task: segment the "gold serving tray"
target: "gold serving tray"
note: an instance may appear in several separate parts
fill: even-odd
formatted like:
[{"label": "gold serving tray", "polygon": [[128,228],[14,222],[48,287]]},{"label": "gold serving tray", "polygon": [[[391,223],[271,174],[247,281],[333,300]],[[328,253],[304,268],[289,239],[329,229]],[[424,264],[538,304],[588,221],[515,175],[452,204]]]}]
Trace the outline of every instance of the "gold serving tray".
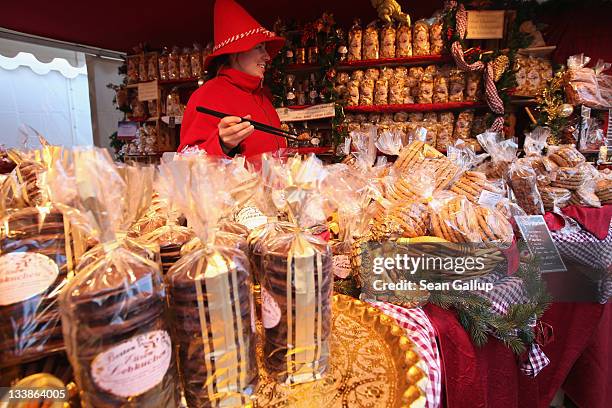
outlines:
[{"label": "gold serving tray", "polygon": [[[258,342],[257,356],[260,369],[260,378],[254,401],[254,407],[331,408],[371,408],[424,407],[426,401],[424,389],[428,382],[426,375],[417,365],[420,360],[411,341],[406,337],[404,329],[398,326],[394,319],[385,315],[373,306],[347,296],[338,294],[333,297],[333,310],[329,368],[324,378],[313,382],[292,386],[276,383],[263,368],[263,356],[262,341]],[[258,334],[262,335],[263,328],[258,324]]]}]

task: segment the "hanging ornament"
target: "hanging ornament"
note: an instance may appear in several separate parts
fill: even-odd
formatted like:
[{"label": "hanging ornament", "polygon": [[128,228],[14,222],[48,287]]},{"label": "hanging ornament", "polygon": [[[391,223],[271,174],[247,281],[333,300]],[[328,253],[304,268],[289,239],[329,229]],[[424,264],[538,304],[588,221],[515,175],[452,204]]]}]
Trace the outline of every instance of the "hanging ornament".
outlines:
[{"label": "hanging ornament", "polygon": [[558,115],[563,118],[567,118],[568,117],[573,113],[574,109],[572,105],[567,103],[564,103],[559,106],[558,111]]},{"label": "hanging ornament", "polygon": [[506,71],[509,66],[509,58],[505,55],[500,55],[492,61],[493,71],[493,78],[495,82],[499,81],[504,72]]}]

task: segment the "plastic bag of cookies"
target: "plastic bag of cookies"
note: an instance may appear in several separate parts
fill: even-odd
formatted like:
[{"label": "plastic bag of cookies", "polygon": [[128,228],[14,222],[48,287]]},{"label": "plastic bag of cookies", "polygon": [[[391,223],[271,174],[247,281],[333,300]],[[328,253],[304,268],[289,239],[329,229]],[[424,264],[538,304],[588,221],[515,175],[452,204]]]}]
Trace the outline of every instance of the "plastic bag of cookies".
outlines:
[{"label": "plastic bag of cookies", "polygon": [[468,139],[471,133],[471,129],[474,119],[474,110],[466,110],[459,113],[456,121],[453,135],[455,139]]},{"label": "plastic bag of cookies", "polygon": [[375,81],[374,104],[377,105],[385,105],[389,102],[388,98],[389,90],[389,81],[386,79],[379,79]]},{"label": "plastic bag of cookies", "polygon": [[514,194],[517,202],[527,214],[534,215],[543,214],[544,210],[542,200],[537,185],[537,175],[528,160],[524,159],[518,159],[510,165],[508,172],[508,180]]},{"label": "plastic bag of cookies", "polygon": [[70,204],[79,211],[68,211],[65,215],[85,223],[102,243],[88,252],[76,268],[76,276],[60,292],[60,311],[67,354],[73,369],[83,403],[88,406],[120,406],[134,403],[149,406],[179,406],[180,392],[172,337],[167,313],[166,292],[158,261],[150,259],[145,248],[123,235],[127,227],[148,208],[151,199],[154,168],[116,167],[107,151],[98,148],[72,152],[71,166],[51,177],[65,189],[52,191],[53,197],[63,204]]},{"label": "plastic bag of cookies", "polygon": [[482,87],[482,74],[479,72],[468,72],[466,76],[465,101],[476,102],[481,99]]},{"label": "plastic bag of cookies", "polygon": [[572,195],[571,191],[567,189],[558,187],[546,186],[539,186],[539,190],[541,195],[545,211],[550,212],[559,212],[560,209],[568,205],[570,198],[571,200]]},{"label": "plastic bag of cookies", "polygon": [[397,29],[396,34],[396,57],[400,58],[403,57],[409,57],[413,55],[412,44],[412,30],[410,26],[402,23]]},{"label": "plastic bag of cookies", "polygon": [[466,85],[465,73],[460,70],[454,70],[450,72],[449,81],[449,94],[448,98],[449,102],[464,102],[464,92]]},{"label": "plastic bag of cookies", "polygon": [[364,78],[365,74],[363,70],[353,70],[349,79],[361,82]]},{"label": "plastic bag of cookies", "polygon": [[414,24],[413,31],[413,55],[418,56],[426,55],[430,55],[429,25],[425,20],[419,20]]},{"label": "plastic bag of cookies", "polygon": [[368,68],[364,73],[364,79],[370,79],[374,81],[378,80],[381,76],[380,70],[376,68]]},{"label": "plastic bag of cookies", "polygon": [[433,103],[434,80],[432,74],[425,73],[422,77],[420,81],[419,88],[417,103],[422,104],[429,104]]},{"label": "plastic bag of cookies", "polygon": [[356,80],[352,80],[348,82],[347,87],[348,96],[347,105],[350,106],[355,106],[359,105],[360,97],[360,82]]},{"label": "plastic bag of cookies", "polygon": [[362,59],[362,29],[358,20],[356,20],[350,30],[348,36],[348,61],[354,61]]},{"label": "plastic bag of cookies", "polygon": [[441,194],[435,195],[433,200],[429,203],[431,226],[430,228],[433,235],[454,243],[479,243],[483,241],[478,226],[478,218],[475,211],[475,206],[462,196],[447,192]]},{"label": "plastic bag of cookies", "polygon": [[490,161],[480,166],[480,170],[484,172],[489,179],[498,179],[505,178],[510,164],[517,158],[518,146],[512,139],[503,140],[499,133],[491,132],[486,132],[477,136],[478,141],[485,151],[490,155],[491,159]]},{"label": "plastic bag of cookies", "polygon": [[359,92],[359,105],[373,105],[374,84],[374,80],[370,79],[365,79],[360,83]]},{"label": "plastic bag of cookies", "polygon": [[405,79],[402,77],[395,77],[390,81],[389,92],[389,104],[404,104],[404,99]]},{"label": "plastic bag of cookies", "polygon": [[437,75],[434,79],[433,99],[432,97],[433,103],[446,103],[449,101],[448,84],[448,78],[444,75]]},{"label": "plastic bag of cookies", "polygon": [[373,22],[368,25],[364,31],[363,36],[362,59],[379,59],[379,34],[378,30],[376,26],[376,22]]},{"label": "plastic bag of cookies", "polygon": [[579,165],[585,162],[586,158],[576,149],[575,145],[562,145],[558,146],[549,146],[547,157],[560,167],[574,167]]},{"label": "plastic bag of cookies", "polygon": [[394,26],[390,24],[384,26],[381,30],[380,47],[380,58],[395,58],[396,54],[396,30]]},{"label": "plastic bag of cookies", "polygon": [[442,35],[443,26],[443,22],[440,18],[431,24],[429,33],[430,45],[430,55],[441,55],[444,47],[444,43]]}]

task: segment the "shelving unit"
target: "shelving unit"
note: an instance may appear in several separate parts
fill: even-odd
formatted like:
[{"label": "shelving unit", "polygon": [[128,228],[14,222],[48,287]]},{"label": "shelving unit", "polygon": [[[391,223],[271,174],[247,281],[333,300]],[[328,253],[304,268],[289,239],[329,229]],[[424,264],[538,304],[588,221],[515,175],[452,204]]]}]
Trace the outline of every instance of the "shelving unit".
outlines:
[{"label": "shelving unit", "polygon": [[450,103],[426,104],[408,104],[386,105],[372,105],[348,106],[343,109],[347,113],[384,113],[407,112],[416,112],[449,111],[472,109],[480,109],[488,107],[485,103],[477,102],[452,102]]},{"label": "shelving unit", "polygon": [[343,70],[363,68],[371,68],[389,66],[413,66],[449,63],[453,61],[452,55],[428,55],[426,56],[415,56],[399,58],[374,59],[350,61],[347,61],[339,63],[336,68],[339,70]]}]

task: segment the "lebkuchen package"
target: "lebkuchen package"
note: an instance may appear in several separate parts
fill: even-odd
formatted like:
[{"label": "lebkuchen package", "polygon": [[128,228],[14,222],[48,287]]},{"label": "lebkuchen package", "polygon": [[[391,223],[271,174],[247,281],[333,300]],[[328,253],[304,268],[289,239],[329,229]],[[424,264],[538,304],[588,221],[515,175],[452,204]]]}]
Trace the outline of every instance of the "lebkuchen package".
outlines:
[{"label": "lebkuchen package", "polygon": [[321,180],[326,176],[321,163],[314,155],[305,160],[294,158],[287,163],[291,179],[283,193],[272,192],[278,199],[276,204],[287,213],[290,221],[295,224],[293,230],[270,235],[264,244],[264,273],[261,279],[262,317],[265,335],[264,348],[264,363],[269,373],[280,382],[291,384],[307,382],[321,378],[328,366],[329,348],[331,325],[331,298],[333,281],[332,270],[332,255],[328,243],[306,231],[310,227],[325,223],[329,208],[319,190]]},{"label": "lebkuchen package", "polygon": [[141,247],[123,242],[128,226],[144,212],[150,203],[153,168],[127,167],[120,171],[115,165],[106,150],[94,148],[73,151],[71,165],[51,176],[54,185],[62,185],[62,189],[52,189],[51,194],[55,200],[76,209],[65,213],[72,218],[76,212],[99,242],[76,268],[76,275],[60,293],[60,309],[67,354],[74,372],[83,406],[94,407],[160,406],[177,407],[180,401],[180,391],[167,312],[166,293],[159,264],[145,257]]},{"label": "lebkuchen package", "polygon": [[[232,239],[218,239],[217,222],[232,213],[237,200],[249,199],[249,183],[242,184],[233,182],[230,167],[226,162],[209,159],[192,161],[176,161],[160,166],[160,176],[172,181],[173,187],[171,191],[178,209],[186,216],[188,224],[194,231],[199,241],[168,271],[166,278],[169,288],[169,301],[173,319],[172,323],[179,359],[180,375],[187,403],[191,407],[231,407],[248,405],[257,383],[257,370],[255,352],[255,318],[248,259]],[[245,240],[236,234],[224,232],[241,240]]]},{"label": "lebkuchen package", "polygon": [[73,275],[76,259],[84,248],[81,236],[55,206],[46,199],[45,174],[51,162],[51,154],[58,159],[62,152],[59,148],[49,149],[44,156],[40,150],[27,155],[14,151],[9,154],[16,165],[3,183],[2,205],[0,231],[0,367],[23,363],[62,350],[64,346],[62,336],[57,297],[60,290]]}]

